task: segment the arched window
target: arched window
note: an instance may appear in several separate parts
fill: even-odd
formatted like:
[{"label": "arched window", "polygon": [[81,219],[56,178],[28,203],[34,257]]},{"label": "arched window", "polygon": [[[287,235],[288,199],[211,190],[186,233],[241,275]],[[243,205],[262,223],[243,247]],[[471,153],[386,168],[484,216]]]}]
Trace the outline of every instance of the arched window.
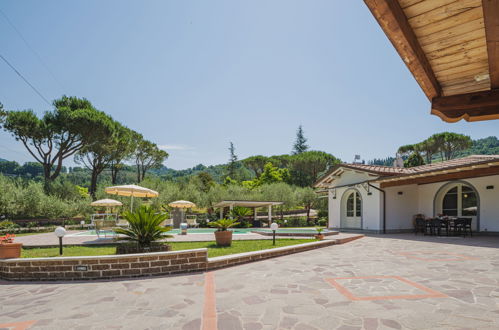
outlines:
[{"label": "arched window", "polygon": [[355,217],[360,217],[362,212],[362,202],[360,196],[358,192],[354,191],[348,196],[346,204],[346,216],[348,217],[352,217],[357,216]]},{"label": "arched window", "polygon": [[354,215],[354,198],[355,192],[352,192],[348,197],[346,205],[346,213],[347,217],[353,217]]},{"label": "arched window", "polygon": [[477,216],[477,206],[478,206],[476,194],[472,188],[466,185],[462,184],[458,184],[446,192],[443,198],[442,207],[442,214],[449,216]]}]

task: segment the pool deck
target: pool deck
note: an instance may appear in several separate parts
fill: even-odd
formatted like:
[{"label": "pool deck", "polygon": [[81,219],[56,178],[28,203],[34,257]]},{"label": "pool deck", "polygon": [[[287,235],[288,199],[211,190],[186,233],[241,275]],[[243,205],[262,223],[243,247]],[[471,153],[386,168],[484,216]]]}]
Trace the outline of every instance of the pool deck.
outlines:
[{"label": "pool deck", "polygon": [[[58,239],[53,233],[44,233],[40,234],[16,237],[14,242],[22,243],[26,247],[56,246],[59,244]],[[63,245],[101,245],[114,243],[113,238],[103,238],[99,239],[94,236],[74,236],[72,235],[83,231],[68,231],[68,235],[63,240]],[[170,242],[215,241],[214,233],[206,233],[204,234],[173,235],[173,237],[166,240]],[[233,234],[233,240],[271,240],[273,236],[266,236],[254,233],[249,233],[245,234]],[[333,235],[334,239],[339,239],[347,237],[353,234],[341,234],[337,235]],[[302,239],[305,237],[294,237],[286,236],[285,238],[289,239],[290,238]]]}]

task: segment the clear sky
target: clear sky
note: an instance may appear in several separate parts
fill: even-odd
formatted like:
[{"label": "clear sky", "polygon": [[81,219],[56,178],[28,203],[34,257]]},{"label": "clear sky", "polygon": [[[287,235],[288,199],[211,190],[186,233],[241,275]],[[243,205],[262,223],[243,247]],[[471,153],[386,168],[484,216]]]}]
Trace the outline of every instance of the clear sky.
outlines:
[{"label": "clear sky", "polygon": [[[447,130],[467,134],[476,139],[497,134],[499,121],[448,124],[429,114],[430,104],[364,4],[362,0],[244,0],[99,1],[52,1],[0,0],[0,8],[29,43],[31,50],[0,13],[0,52],[50,101],[64,94],[88,98],[95,106],[164,148],[171,154],[165,166],[180,169],[202,163],[206,165],[225,163],[228,159],[229,141],[233,141],[239,158],[257,154],[269,155],[290,153],[297,127],[302,124],[311,149],[329,152],[349,163],[357,153],[365,160],[393,155],[398,146],[419,141],[434,133]],[[7,109],[32,109],[40,114],[51,108],[23,82],[6,64],[0,61],[0,100]],[[0,135],[0,157],[23,162],[32,160],[24,148],[3,131]]]}]

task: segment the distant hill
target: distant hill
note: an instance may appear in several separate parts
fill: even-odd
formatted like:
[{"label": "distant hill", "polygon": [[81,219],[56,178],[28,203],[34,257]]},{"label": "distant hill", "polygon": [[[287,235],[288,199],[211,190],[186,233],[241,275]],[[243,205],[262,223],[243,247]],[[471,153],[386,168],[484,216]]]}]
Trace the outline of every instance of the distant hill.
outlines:
[{"label": "distant hill", "polygon": [[[499,139],[495,136],[490,136],[482,139],[472,140],[473,144],[471,148],[465,150],[457,153],[455,158],[459,158],[475,154],[480,155],[499,155]],[[375,165],[392,166],[395,157],[387,157],[385,158],[376,158],[367,162],[367,163],[371,165]],[[437,162],[441,161],[441,155],[438,153],[434,155],[432,162]]]},{"label": "distant hill", "polygon": [[4,162],[8,161],[8,160],[1,158],[0,157],[0,162]]}]

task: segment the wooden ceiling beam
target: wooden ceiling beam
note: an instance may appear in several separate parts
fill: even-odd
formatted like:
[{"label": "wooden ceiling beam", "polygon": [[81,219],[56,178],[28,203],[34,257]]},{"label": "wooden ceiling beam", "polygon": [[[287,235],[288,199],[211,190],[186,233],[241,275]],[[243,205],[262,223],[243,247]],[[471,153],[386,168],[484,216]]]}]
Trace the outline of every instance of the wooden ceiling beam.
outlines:
[{"label": "wooden ceiling beam", "polygon": [[482,0],[483,13],[484,17],[485,33],[486,37],[488,58],[491,87],[493,89],[499,88],[499,0]]},{"label": "wooden ceiling beam", "polygon": [[469,121],[479,121],[484,120],[499,119],[499,89],[493,89],[493,90],[477,92],[448,96],[437,97],[432,100],[432,108],[431,113],[438,116],[443,120],[447,122],[456,122],[462,119]]},{"label": "wooden ceiling beam", "polygon": [[441,87],[437,80],[429,62],[417,39],[417,38],[406,17],[404,12],[397,0],[364,0],[364,1],[399,54],[411,72],[414,76],[429,100],[441,95]]}]

